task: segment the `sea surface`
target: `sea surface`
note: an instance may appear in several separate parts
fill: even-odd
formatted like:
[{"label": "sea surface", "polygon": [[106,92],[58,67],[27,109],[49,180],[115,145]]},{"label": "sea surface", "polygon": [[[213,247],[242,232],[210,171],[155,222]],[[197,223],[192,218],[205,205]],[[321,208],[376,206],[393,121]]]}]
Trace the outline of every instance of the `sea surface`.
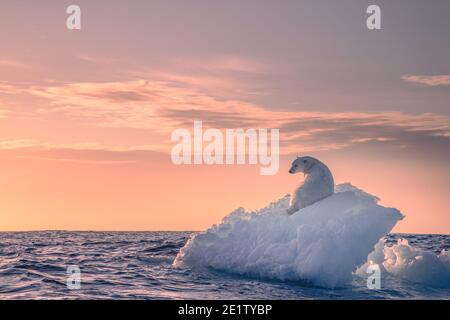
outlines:
[{"label": "sea surface", "polygon": [[[352,284],[344,288],[334,289],[314,287],[303,283],[275,281],[243,277],[211,270],[199,270],[188,268],[177,269],[172,267],[172,262],[193,232],[81,232],[46,231],[42,232],[0,232],[0,299],[450,299],[450,288],[437,288],[418,284],[399,278],[383,274],[381,290],[368,290],[366,284],[366,280],[355,275]],[[387,237],[387,243],[393,243],[398,238],[405,238],[415,247],[439,253],[444,249],[450,250],[450,235],[430,235],[392,234]],[[77,266],[81,272],[79,289],[74,289],[78,283],[72,274],[67,273],[69,266]]]}]

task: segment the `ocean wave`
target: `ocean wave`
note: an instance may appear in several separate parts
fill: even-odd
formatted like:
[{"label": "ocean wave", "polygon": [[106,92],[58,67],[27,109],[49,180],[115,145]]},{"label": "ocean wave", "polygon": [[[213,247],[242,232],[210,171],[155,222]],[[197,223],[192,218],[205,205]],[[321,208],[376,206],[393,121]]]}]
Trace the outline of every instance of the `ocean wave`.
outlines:
[{"label": "ocean wave", "polygon": [[[0,253],[0,298],[5,299],[211,299],[409,299],[448,299],[450,292],[448,288],[432,288],[425,284],[405,280],[400,276],[382,272],[381,290],[368,290],[365,277],[354,274],[351,284],[337,290],[308,285],[303,282],[280,281],[274,280],[265,281],[258,277],[247,277],[208,268],[173,268],[172,264],[179,250],[194,233],[188,232],[22,232],[0,233],[0,243],[4,245]],[[450,250],[450,235],[433,235],[391,234],[385,237],[387,247],[396,245],[399,238],[407,238],[411,246],[441,256],[442,250]],[[80,290],[68,290],[66,284],[67,276],[66,267],[74,264],[80,266],[82,283]],[[148,252],[147,248],[156,248],[160,245],[163,249],[158,252]],[[102,245],[84,243],[98,242],[107,239]],[[166,244],[178,244],[177,250]],[[47,245],[34,247],[35,243],[44,243]]]}]

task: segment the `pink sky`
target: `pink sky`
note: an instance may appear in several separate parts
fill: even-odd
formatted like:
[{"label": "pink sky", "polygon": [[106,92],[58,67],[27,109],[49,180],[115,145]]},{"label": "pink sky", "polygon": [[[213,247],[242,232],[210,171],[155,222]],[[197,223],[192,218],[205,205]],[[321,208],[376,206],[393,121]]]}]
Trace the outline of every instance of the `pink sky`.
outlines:
[{"label": "pink sky", "polygon": [[[292,158],[298,154],[316,156],[332,168],[337,183],[349,182],[381,198],[381,204],[399,208],[407,216],[393,231],[419,233],[450,233],[448,205],[450,145],[449,70],[437,62],[429,67],[420,56],[410,55],[396,61],[382,59],[389,52],[403,52],[417,44],[406,41],[401,48],[393,35],[401,36],[402,29],[393,34],[369,35],[358,29],[345,32],[338,28],[322,30],[313,27],[313,22],[287,30],[287,25],[272,17],[273,34],[261,23],[228,7],[211,11],[199,22],[195,8],[172,9],[157,1],[158,13],[168,19],[143,17],[148,7],[142,2],[128,8],[126,22],[118,18],[124,8],[117,4],[106,7],[80,1],[85,20],[81,31],[68,31],[64,26],[65,5],[45,2],[42,7],[29,10],[31,5],[5,5],[0,18],[0,39],[9,44],[0,51],[0,181],[0,230],[202,230],[217,222],[229,212],[240,206],[256,209],[292,191],[302,178],[287,173]],[[192,129],[193,120],[202,120],[208,128],[280,128],[281,164],[278,175],[266,177],[259,175],[259,166],[175,166],[170,162],[171,132],[178,128]],[[245,28],[237,34],[222,17],[237,19]],[[379,42],[379,47],[361,47],[361,42],[373,36]],[[307,23],[285,9],[286,21],[302,24]],[[189,29],[182,29],[188,19],[191,23]],[[109,19],[118,22],[107,26]]]}]

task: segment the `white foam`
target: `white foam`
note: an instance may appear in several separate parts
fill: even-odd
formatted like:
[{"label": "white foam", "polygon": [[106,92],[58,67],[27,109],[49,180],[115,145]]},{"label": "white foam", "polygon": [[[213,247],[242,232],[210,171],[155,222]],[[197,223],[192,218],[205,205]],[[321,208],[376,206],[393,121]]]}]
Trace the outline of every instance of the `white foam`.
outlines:
[{"label": "white foam", "polygon": [[384,207],[377,204],[378,198],[368,194],[348,184],[336,186],[335,194],[301,210],[290,216],[285,213],[289,203],[288,196],[277,201],[258,211],[248,212],[240,208],[226,216],[220,224],[213,226],[206,231],[193,236],[181,250],[174,262],[174,267],[187,266],[200,266],[253,277],[284,280],[300,280],[327,287],[336,287],[344,285],[351,281],[353,272],[366,261],[368,254],[372,252],[379,239],[386,235],[403,216],[397,209]]},{"label": "white foam", "polygon": [[432,252],[419,249],[410,245],[406,239],[399,239],[397,243],[391,246],[386,245],[384,240],[380,240],[375,249],[369,256],[366,264],[357,270],[357,274],[363,275],[368,265],[375,264],[382,266],[382,271],[386,272],[395,276],[403,278],[409,281],[436,287],[446,287],[450,286],[450,252],[444,250],[438,255]]}]

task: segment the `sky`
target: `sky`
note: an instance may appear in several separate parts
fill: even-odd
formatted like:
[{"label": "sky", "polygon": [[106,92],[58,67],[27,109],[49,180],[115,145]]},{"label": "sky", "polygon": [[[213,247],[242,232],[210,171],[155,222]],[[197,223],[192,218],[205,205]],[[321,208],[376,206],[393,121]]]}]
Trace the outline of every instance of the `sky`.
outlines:
[{"label": "sky", "polygon": [[[395,227],[394,232],[450,234],[449,192],[450,188],[450,25],[450,4],[447,0],[419,1],[363,1],[357,0],[333,1],[256,1],[151,0],[121,1],[32,1],[23,0],[1,4],[0,21],[0,230],[204,230],[238,207],[256,209],[292,191],[303,180],[301,176],[288,174],[289,164],[297,154],[318,157],[330,167],[337,183],[349,182],[379,197],[383,205],[400,209],[406,218]],[[280,128],[281,171],[275,176],[261,176],[256,165],[174,165],[170,160],[171,132],[178,128],[192,129],[194,120],[201,120],[207,128]],[[82,30],[68,30],[66,9],[71,3],[81,6]],[[381,7],[381,30],[368,30],[366,9],[372,3]]]}]

